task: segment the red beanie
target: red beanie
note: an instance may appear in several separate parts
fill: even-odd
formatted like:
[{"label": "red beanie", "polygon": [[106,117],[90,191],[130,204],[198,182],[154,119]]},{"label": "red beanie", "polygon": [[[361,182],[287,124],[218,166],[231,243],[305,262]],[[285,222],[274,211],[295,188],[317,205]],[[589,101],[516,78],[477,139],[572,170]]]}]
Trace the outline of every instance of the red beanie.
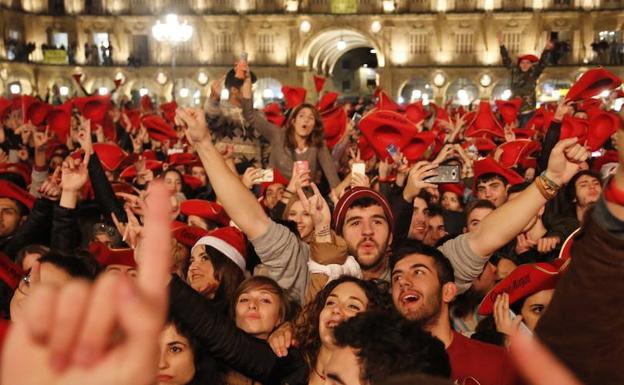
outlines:
[{"label": "red beanie", "polygon": [[352,204],[357,200],[364,198],[370,198],[377,202],[382,207],[389,225],[390,231],[392,233],[394,218],[390,206],[385,197],[373,189],[362,187],[355,187],[345,192],[335,206],[332,219],[334,229],[338,235],[342,235],[342,227],[344,223],[347,211],[350,209]]},{"label": "red beanie", "polygon": [[210,234],[199,239],[191,250],[191,254],[195,248],[201,245],[211,246],[218,250],[231,260],[245,273],[246,267],[246,248],[245,237],[241,231],[234,227],[223,227],[210,232]]}]

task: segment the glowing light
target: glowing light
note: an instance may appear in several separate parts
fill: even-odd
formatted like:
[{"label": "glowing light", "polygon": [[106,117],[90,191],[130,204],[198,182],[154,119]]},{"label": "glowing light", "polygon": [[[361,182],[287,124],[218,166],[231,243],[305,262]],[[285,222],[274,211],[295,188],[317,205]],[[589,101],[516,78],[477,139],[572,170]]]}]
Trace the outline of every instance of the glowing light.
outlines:
[{"label": "glowing light", "polygon": [[197,79],[200,84],[205,85],[208,81],[208,77],[206,73],[204,72],[200,72],[198,75]]},{"label": "glowing light", "polygon": [[434,77],[433,81],[434,85],[438,87],[442,87],[445,84],[446,80],[445,76],[443,74],[439,73]]},{"label": "glowing light", "polygon": [[423,94],[422,97],[422,104],[425,106],[429,105],[430,103],[429,95],[427,94]]},{"label": "glowing light", "polygon": [[607,98],[609,96],[610,92],[609,90],[605,90],[601,92],[599,96],[603,98]]},{"label": "glowing light", "polygon": [[159,72],[156,79],[160,85],[164,85],[167,81],[168,79],[166,75],[162,72]]},{"label": "glowing light", "polygon": [[552,97],[557,100],[560,99],[561,95],[561,94],[560,90],[554,90],[552,93]]},{"label": "glowing light", "polygon": [[376,49],[371,49],[370,52],[372,54],[376,54],[377,53]]},{"label": "glowing light", "polygon": [[509,100],[511,98],[512,94],[511,90],[510,89],[506,89],[502,92],[501,97],[501,99],[504,100]]},{"label": "glowing light", "polygon": [[194,98],[200,98],[201,95],[200,90],[196,90],[193,95]]},{"label": "glowing light", "polygon": [[69,88],[66,86],[62,86],[59,88],[59,92],[61,96],[67,96],[69,93]]},{"label": "glowing light", "polygon": [[21,85],[17,83],[13,84],[11,84],[9,88],[11,93],[11,94],[16,95],[21,93]]},{"label": "glowing light", "polygon": [[380,22],[376,20],[377,21],[373,21],[371,25],[371,31],[374,33],[378,33],[382,28],[382,26]]},{"label": "glowing light", "polygon": [[394,0],[383,0],[383,11],[386,13],[390,13],[395,11],[395,4]]},{"label": "glowing light", "polygon": [[401,96],[399,96],[398,101],[399,104],[403,104],[405,101],[403,97]]},{"label": "glowing light", "polygon": [[289,12],[297,12],[298,8],[298,1],[296,0],[287,0],[286,3],[286,11]]},{"label": "glowing light", "polygon": [[149,90],[146,88],[142,88],[140,89],[139,90],[139,94],[141,97],[149,94]]},{"label": "glowing light", "polygon": [[347,44],[346,43],[344,40],[341,39],[337,42],[336,47],[339,51],[344,51],[342,50],[346,49]]},{"label": "glowing light", "polygon": [[229,97],[229,91],[226,89],[222,89],[221,94],[221,100],[227,100]]},{"label": "glowing light", "polygon": [[193,27],[187,24],[186,22],[180,23],[176,14],[170,14],[166,15],[164,24],[157,20],[156,24],[152,28],[152,34],[155,39],[161,42],[165,42],[174,44],[187,41],[192,37],[193,31]]},{"label": "glowing light", "polygon": [[422,97],[422,93],[421,90],[415,89],[417,90],[413,90],[411,94],[411,100],[413,101],[421,98]]},{"label": "glowing light", "polygon": [[181,88],[179,91],[179,93],[180,97],[184,98],[188,97],[190,92],[188,88]]},{"label": "glowing light", "polygon": [[98,94],[101,95],[106,95],[108,92],[108,88],[106,87],[100,87],[98,90]]},{"label": "glowing light", "polygon": [[306,33],[310,31],[311,29],[311,23],[307,20],[303,20],[300,25],[300,30],[301,32]]},{"label": "glowing light", "polygon": [[491,76],[487,74],[483,74],[481,78],[480,79],[480,84],[484,87],[488,87],[492,82],[492,78]]},{"label": "glowing light", "polygon": [[274,94],[273,90],[269,89],[264,89],[263,92],[263,98],[267,99],[271,99],[274,98]]},{"label": "glowing light", "polygon": [[469,96],[466,90],[462,89],[461,89],[457,91],[457,95],[458,99],[462,100],[466,100],[470,97]]}]

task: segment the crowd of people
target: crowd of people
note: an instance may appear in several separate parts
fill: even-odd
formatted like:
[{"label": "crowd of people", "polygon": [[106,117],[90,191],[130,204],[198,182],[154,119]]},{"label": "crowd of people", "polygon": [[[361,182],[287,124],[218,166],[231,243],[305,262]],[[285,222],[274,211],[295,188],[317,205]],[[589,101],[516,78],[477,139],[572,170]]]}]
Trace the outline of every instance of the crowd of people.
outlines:
[{"label": "crowd of people", "polygon": [[[624,383],[619,367],[624,357],[622,276],[624,251],[624,134],[621,115],[612,109],[613,101],[623,96],[620,78],[602,68],[589,69],[557,104],[536,106],[535,85],[552,44],[548,44],[541,58],[528,54],[513,60],[501,45],[502,60],[511,73],[513,99],[478,102],[475,108],[417,102],[401,106],[379,88],[370,102],[342,103],[337,92],[323,92],[325,78],[314,78],[318,99],[313,103],[303,87],[283,87],[284,104],[273,103],[258,111],[252,105],[254,70],[243,60],[211,85],[211,95],[203,108],[183,108],[172,102],[154,105],[147,95],[136,106],[129,102],[114,103],[110,95],[85,95],[54,106],[28,94],[0,99],[0,307],[2,313],[0,382],[4,385],[89,384],[145,385],[254,384],[483,384],[584,385]],[[229,90],[228,100],[221,101],[222,88]]]}]

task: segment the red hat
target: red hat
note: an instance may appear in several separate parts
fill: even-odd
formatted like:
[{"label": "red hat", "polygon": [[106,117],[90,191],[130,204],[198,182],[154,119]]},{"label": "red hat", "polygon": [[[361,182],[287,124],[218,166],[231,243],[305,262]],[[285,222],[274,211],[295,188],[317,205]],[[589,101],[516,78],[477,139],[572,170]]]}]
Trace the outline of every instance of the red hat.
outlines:
[{"label": "red hat", "polygon": [[231,260],[244,272],[246,269],[246,244],[245,237],[241,231],[234,227],[224,227],[213,230],[207,235],[198,240],[191,250],[191,254],[195,248],[201,245],[211,246],[218,250]]},{"label": "red hat", "polygon": [[24,274],[23,270],[4,253],[0,252],[0,279],[8,286],[12,289],[15,290],[18,286]]},{"label": "red hat", "polygon": [[332,108],[335,104],[338,98],[338,93],[332,92],[326,92],[321,98],[316,107],[319,112],[323,112]]},{"label": "red hat", "polygon": [[100,242],[93,242],[89,244],[89,252],[94,256],[101,266],[121,265],[136,268],[137,266],[134,256],[134,250],[130,248],[116,249],[110,249],[104,244]]},{"label": "red hat", "polygon": [[32,171],[30,166],[24,163],[7,163],[3,164],[0,164],[0,174],[15,174],[21,176],[27,186],[29,186],[31,182],[31,171]]},{"label": "red hat", "polygon": [[588,119],[589,123],[588,138],[587,144],[591,151],[595,151],[602,147],[609,138],[621,128],[621,120],[618,115],[610,111],[606,111],[596,108],[588,111],[589,118]]},{"label": "red hat", "polygon": [[474,163],[474,190],[477,186],[477,182],[481,176],[488,174],[495,174],[501,176],[506,179],[509,185],[515,185],[524,182],[524,178],[523,178],[514,171],[508,168],[504,167],[500,164],[490,157],[486,157],[486,158],[479,160]]},{"label": "red hat", "polygon": [[531,129],[527,129],[517,128],[512,130],[517,140],[518,139],[533,139],[537,136],[538,131]]},{"label": "red hat", "polygon": [[118,193],[135,194],[136,192],[133,186],[130,184],[126,182],[114,182],[110,184],[112,188],[114,192],[114,193]]},{"label": "red hat", "polygon": [[275,184],[280,184],[286,187],[289,183],[289,180],[282,175],[279,171],[278,169],[273,169],[273,181],[269,182],[263,182],[260,184],[259,191],[260,196],[263,197],[267,188],[272,185]]},{"label": "red hat", "polygon": [[510,305],[522,299],[544,290],[554,289],[560,276],[560,268],[552,264],[543,262],[532,264],[523,264],[519,266],[493,288],[484,298],[478,308],[479,315],[488,315],[493,312],[494,302],[499,295],[505,293],[509,294],[509,303]]},{"label": "red hat", "polygon": [[21,203],[25,206],[30,210],[33,206],[35,201],[35,197],[31,195],[26,191],[11,182],[4,180],[0,180],[0,198],[6,198],[11,199]]},{"label": "red hat", "polygon": [[180,243],[187,247],[191,248],[196,244],[198,240],[207,235],[211,232],[202,228],[195,226],[190,226],[182,222],[174,221],[172,224],[172,234],[175,239]]},{"label": "red hat", "polygon": [[70,131],[71,125],[71,115],[73,106],[71,102],[67,102],[59,106],[54,107],[47,115],[47,120],[50,130],[55,133],[58,139],[65,142]]},{"label": "red hat", "polygon": [[462,200],[465,192],[465,185],[462,183],[446,183],[442,184],[439,184],[438,187],[440,194],[441,195],[446,192],[450,192],[456,194],[459,198],[460,202]]},{"label": "red hat", "polygon": [[379,94],[379,99],[376,105],[376,109],[379,110],[399,111],[400,109],[399,105],[384,91],[380,91]]},{"label": "red hat", "polygon": [[169,122],[173,124],[175,120],[175,116],[178,105],[177,105],[176,101],[171,101],[173,102],[165,103],[161,104],[159,107],[161,111],[164,118]]},{"label": "red hat", "polygon": [[488,135],[496,137],[504,138],[504,130],[492,112],[490,103],[487,101],[480,101],[479,108],[474,118],[469,125],[464,136],[473,137]]},{"label": "red hat", "polygon": [[120,147],[114,143],[96,143],[92,145],[94,151],[98,156],[104,169],[107,171],[112,172],[118,169],[127,157],[127,153]]},{"label": "red hat", "polygon": [[320,93],[324,86],[326,81],[326,78],[318,75],[314,75],[313,78],[315,86],[315,89],[317,93]]},{"label": "red hat", "polygon": [[170,155],[168,159],[168,164],[172,166],[185,165],[183,166],[201,164],[200,160],[196,155],[189,153],[183,152],[185,153],[175,153]]},{"label": "red hat", "polygon": [[92,123],[103,124],[108,110],[110,106],[110,95],[103,96],[97,95],[96,96],[82,97],[73,99],[73,104],[79,111],[84,118],[89,119]]},{"label": "red hat", "polygon": [[198,178],[194,176],[186,174],[183,175],[183,183],[190,187],[191,190],[196,190],[202,186],[203,182]]},{"label": "red hat", "polygon": [[570,89],[566,95],[565,99],[573,101],[583,99],[588,99],[599,94],[605,90],[611,90],[620,86],[622,82],[620,78],[602,67],[598,67],[589,70],[584,73]]},{"label": "red hat", "polygon": [[334,147],[342,137],[347,128],[347,115],[345,110],[342,106],[338,106],[321,114],[321,119],[323,123],[324,132],[327,145],[330,149]]},{"label": "red hat", "polygon": [[280,107],[279,103],[269,103],[264,109],[265,116],[268,121],[281,128],[286,120],[286,119]]},{"label": "red hat", "polygon": [[142,153],[142,155],[145,159],[150,160],[154,160],[154,161],[158,160],[158,158],[156,152],[153,150],[147,150]]},{"label": "red hat", "polygon": [[153,112],[154,108],[153,105],[152,100],[149,95],[143,95],[140,99],[140,106],[143,113],[149,113]]},{"label": "red hat", "polygon": [[504,122],[510,124],[516,121],[519,110],[522,103],[522,98],[515,98],[507,101],[503,100],[496,100],[495,102],[498,110]]},{"label": "red hat", "polygon": [[429,113],[423,107],[422,101],[418,101],[410,104],[405,107],[405,114],[406,118],[415,124],[419,123],[426,119]]},{"label": "red hat", "polygon": [[289,109],[293,108],[305,102],[306,94],[307,93],[306,89],[301,87],[297,87],[283,86],[282,91],[284,98],[286,102],[286,108]]},{"label": "red hat", "polygon": [[414,163],[419,160],[421,160],[428,150],[432,148],[435,140],[435,134],[430,131],[427,131],[415,134],[409,142],[402,147],[402,152],[409,162]]},{"label": "red hat", "polygon": [[368,141],[364,136],[360,136],[358,140],[358,148],[360,151],[360,158],[365,161],[367,161],[371,159],[375,154],[374,150],[373,149],[370,145]]},{"label": "red hat", "polygon": [[385,197],[378,192],[370,188],[362,187],[354,187],[353,189],[347,190],[336,204],[333,212],[332,219],[333,227],[337,234],[342,235],[342,229],[346,216],[347,211],[351,208],[352,203],[362,198],[370,198],[377,202],[382,208],[385,214],[389,227],[390,232],[391,234],[394,224],[394,219],[392,211],[388,202]]},{"label": "red hat", "polygon": [[4,120],[6,116],[11,109],[12,105],[12,101],[6,98],[2,97],[0,97],[0,123]]},{"label": "red hat", "polygon": [[21,99],[22,107],[23,118],[24,122],[30,121],[32,124],[37,126],[42,124],[45,120],[48,114],[52,108],[52,106],[42,101],[37,98],[27,95],[23,95]]},{"label": "red hat", "polygon": [[592,163],[591,169],[600,172],[603,165],[610,163],[619,163],[619,158],[617,150],[610,150],[605,152],[602,156],[594,159]]},{"label": "red hat", "polygon": [[600,99],[590,98],[592,99],[583,100],[582,102],[578,103],[577,104],[577,109],[581,111],[585,111],[587,112],[591,110],[598,109],[600,109],[602,102]]},{"label": "red hat", "polygon": [[436,118],[435,117],[435,122],[433,128],[436,129],[440,129],[440,126],[442,122],[452,122],[452,120],[448,113],[446,109],[442,107],[438,107],[435,103],[430,103],[430,106],[434,109]]},{"label": "red hat", "polygon": [[204,219],[208,220],[221,226],[228,226],[230,222],[230,218],[226,213],[222,206],[214,202],[198,199],[190,199],[182,202],[180,205],[180,212],[185,215],[194,215]]},{"label": "red hat", "polygon": [[536,141],[532,141],[528,139],[520,139],[508,142],[502,144],[498,147],[500,151],[495,152],[501,155],[498,161],[501,166],[508,168],[515,166],[520,163],[525,159],[537,152],[541,151],[541,144]]},{"label": "red hat", "polygon": [[558,258],[559,260],[567,261],[571,259],[572,255],[572,247],[575,239],[580,232],[581,228],[579,227],[569,235],[566,239],[562,244]]},{"label": "red hat", "polygon": [[[139,110],[135,109],[130,109],[132,110],[126,110],[122,111],[122,114],[126,115],[128,118],[130,122],[131,127],[123,127],[127,130],[137,130],[140,128],[141,120],[141,113]],[[120,122],[125,125],[123,118]]]},{"label": "red hat", "polygon": [[[120,179],[131,179],[137,177],[137,171],[135,165],[131,165],[123,170],[120,174]],[[162,163],[158,161],[147,159],[145,165],[146,169],[154,171],[162,169]]]},{"label": "red hat", "polygon": [[526,60],[530,61],[531,63],[535,63],[539,61],[539,58],[535,55],[531,54],[527,54],[518,57],[517,61],[518,65],[521,61]]},{"label": "red hat", "polygon": [[161,117],[157,115],[146,115],[141,118],[141,122],[147,130],[150,137],[160,141],[173,140],[178,139],[177,133],[172,125],[168,123]]},{"label": "red hat", "polygon": [[562,120],[561,125],[560,140],[575,137],[579,138],[579,143],[584,144],[587,142],[589,127],[589,123],[587,119],[576,118],[571,116],[565,116]]},{"label": "red hat", "polygon": [[359,125],[361,131],[380,158],[385,159],[389,157],[386,149],[389,144],[393,144],[398,148],[403,148],[414,136],[418,131],[416,126],[403,115],[393,111],[385,110],[375,110],[362,118]]},{"label": "red hat", "polygon": [[473,144],[474,144],[479,152],[489,152],[495,150],[497,147],[496,143],[486,136],[483,137],[469,138],[461,144],[465,150]]},{"label": "red hat", "polygon": [[547,131],[551,123],[554,118],[554,112],[541,107],[536,110],[536,112],[527,123],[524,128],[537,130],[538,131],[544,133]]}]

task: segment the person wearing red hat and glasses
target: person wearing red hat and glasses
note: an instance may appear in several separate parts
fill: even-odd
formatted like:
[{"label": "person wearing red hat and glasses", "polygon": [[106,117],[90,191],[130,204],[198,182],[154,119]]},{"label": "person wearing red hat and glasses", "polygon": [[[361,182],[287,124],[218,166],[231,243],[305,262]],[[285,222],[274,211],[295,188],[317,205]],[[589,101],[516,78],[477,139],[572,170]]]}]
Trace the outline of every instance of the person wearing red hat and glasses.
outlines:
[{"label": "person wearing red hat and glasses", "polygon": [[524,55],[519,57],[517,64],[514,65],[504,44],[503,38],[503,34],[499,33],[497,36],[500,47],[500,53],[503,61],[503,65],[509,69],[511,73],[511,87],[512,97],[521,97],[522,103],[518,117],[519,127],[524,128],[529,120],[535,112],[536,106],[536,82],[546,66],[548,57],[553,45],[552,41],[548,40],[540,57],[533,55]]}]

